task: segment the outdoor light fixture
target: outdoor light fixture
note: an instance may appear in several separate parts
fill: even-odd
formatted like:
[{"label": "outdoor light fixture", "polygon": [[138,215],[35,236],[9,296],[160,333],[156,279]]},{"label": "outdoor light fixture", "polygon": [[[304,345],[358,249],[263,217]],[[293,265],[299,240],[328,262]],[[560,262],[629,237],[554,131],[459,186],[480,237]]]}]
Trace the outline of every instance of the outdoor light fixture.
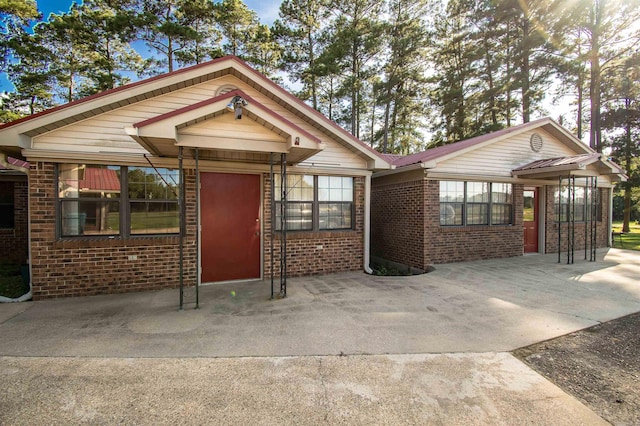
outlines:
[{"label": "outdoor light fixture", "polygon": [[235,114],[235,119],[241,119],[242,117],[242,107],[248,105],[248,102],[245,100],[240,96],[236,95],[226,107],[230,112],[234,112]]}]

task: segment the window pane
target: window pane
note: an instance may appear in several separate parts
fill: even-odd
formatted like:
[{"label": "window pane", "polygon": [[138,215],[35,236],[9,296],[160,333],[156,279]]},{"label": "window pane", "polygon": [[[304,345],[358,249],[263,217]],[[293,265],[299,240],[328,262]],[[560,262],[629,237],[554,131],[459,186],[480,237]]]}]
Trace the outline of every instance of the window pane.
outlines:
[{"label": "window pane", "polygon": [[179,171],[165,168],[156,168],[130,167],[128,170],[128,193],[131,200],[177,200],[179,191],[180,178]]},{"label": "window pane", "polygon": [[535,216],[535,190],[524,190],[523,193],[523,222],[532,222],[537,220]]},{"label": "window pane", "polygon": [[488,224],[488,204],[473,204],[469,203],[467,206],[467,225],[484,225]]},{"label": "window pane", "polygon": [[[313,176],[307,175],[287,175],[287,201],[313,201],[313,191],[314,187]],[[281,184],[281,176],[277,174],[274,178],[275,185],[274,198],[277,201],[281,200],[281,193],[282,189]]]},{"label": "window pane", "polygon": [[511,216],[512,206],[509,204],[492,204],[492,224],[497,225],[506,225],[511,224]]},{"label": "window pane", "polygon": [[512,185],[504,183],[492,183],[492,203],[510,204],[512,203],[511,198],[512,200]]},{"label": "window pane", "polygon": [[[312,203],[291,202],[287,202],[285,218],[287,230],[313,230],[313,216]],[[278,202],[276,205],[276,230],[281,230],[281,210],[280,205],[282,204]]]},{"label": "window pane", "polygon": [[352,209],[353,203],[348,202],[346,203],[319,203],[319,229],[351,229],[352,225]]},{"label": "window pane", "polygon": [[111,198],[116,199],[120,198],[120,192],[121,188],[120,179],[120,166],[114,166],[93,165],[77,164],[61,164],[59,167],[58,189],[60,198]]},{"label": "window pane", "polygon": [[353,201],[353,177],[322,176],[318,176],[318,201],[328,201],[341,202],[339,201],[349,202]]},{"label": "window pane", "polygon": [[440,181],[440,202],[464,202],[464,182],[450,181]]},{"label": "window pane", "polygon": [[165,202],[130,202],[130,230],[131,234],[156,234],[179,233],[179,212],[178,203],[169,201]]},{"label": "window pane", "polygon": [[489,203],[489,192],[488,190],[489,184],[485,182],[467,182],[467,196],[466,198],[467,202],[476,203]]},{"label": "window pane", "polygon": [[66,199],[61,201],[61,236],[67,236],[90,235],[115,235],[119,234],[119,201],[115,201],[98,198],[90,199],[70,200]]},{"label": "window pane", "polygon": [[440,225],[457,225],[459,226],[463,224],[463,217],[462,213],[463,205],[462,203],[444,203],[440,202]]}]

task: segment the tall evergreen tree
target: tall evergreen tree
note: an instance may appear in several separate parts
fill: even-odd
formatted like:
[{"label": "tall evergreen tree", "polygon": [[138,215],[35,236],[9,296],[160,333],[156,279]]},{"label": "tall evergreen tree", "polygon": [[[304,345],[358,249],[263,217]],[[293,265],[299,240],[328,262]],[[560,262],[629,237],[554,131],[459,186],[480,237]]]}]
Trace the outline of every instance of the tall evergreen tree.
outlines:
[{"label": "tall evergreen tree", "polygon": [[345,78],[339,90],[348,100],[348,104],[343,114],[344,121],[348,122],[352,134],[359,138],[361,121],[368,106],[364,101],[363,81],[376,73],[373,60],[382,50],[382,27],[380,19],[383,3],[377,0],[332,0],[331,7],[334,17],[329,28],[332,39],[322,56],[322,61],[326,64],[335,60]]},{"label": "tall evergreen tree", "polygon": [[321,38],[322,32],[322,23],[328,13],[326,0],[284,0],[280,6],[279,19],[274,22],[274,34],[276,39],[283,47],[282,67],[288,72],[292,81],[302,84],[302,88],[298,91],[298,95],[301,99],[310,101],[313,108],[318,110],[318,85],[319,71],[317,67],[317,59],[323,47]]},{"label": "tall evergreen tree", "polygon": [[426,96],[426,47],[428,43],[428,35],[423,17],[427,14],[427,0],[390,0],[388,13],[389,18],[385,26],[385,37],[389,42],[388,49],[389,55],[383,67],[383,79],[378,88],[378,99],[385,109],[382,130],[382,152],[397,152],[408,153],[421,148],[422,138],[419,131],[424,125],[423,120],[426,114],[424,100]]},{"label": "tall evergreen tree", "polygon": [[249,44],[254,40],[260,24],[259,19],[256,12],[248,8],[246,4],[241,0],[224,0],[215,4],[216,18],[218,24],[226,40],[223,45],[223,49],[225,53],[245,58],[248,54],[249,49]]},{"label": "tall evergreen tree", "polygon": [[186,0],[141,0],[141,21],[139,38],[145,42],[147,46],[163,56],[158,63],[166,68],[169,73],[174,70],[176,55],[185,51],[189,45],[198,39],[198,34],[184,15],[183,6]]}]

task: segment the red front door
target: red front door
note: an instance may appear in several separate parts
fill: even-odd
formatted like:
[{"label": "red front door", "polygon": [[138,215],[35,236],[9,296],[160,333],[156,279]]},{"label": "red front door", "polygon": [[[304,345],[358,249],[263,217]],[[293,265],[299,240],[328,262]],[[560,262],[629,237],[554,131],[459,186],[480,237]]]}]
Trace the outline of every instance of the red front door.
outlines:
[{"label": "red front door", "polygon": [[252,175],[216,173],[201,173],[201,245],[202,283],[222,281],[260,278],[260,175]]},{"label": "red front door", "polygon": [[538,252],[538,188],[525,188],[524,193],[523,221],[524,231],[524,253],[534,253]]}]

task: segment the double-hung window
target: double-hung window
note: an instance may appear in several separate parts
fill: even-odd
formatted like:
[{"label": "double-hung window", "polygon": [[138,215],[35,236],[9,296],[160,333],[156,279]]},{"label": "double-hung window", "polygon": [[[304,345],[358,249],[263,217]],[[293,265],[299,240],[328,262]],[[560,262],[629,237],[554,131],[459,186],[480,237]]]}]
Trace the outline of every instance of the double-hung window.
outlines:
[{"label": "double-hung window", "polygon": [[178,192],[179,188],[179,174],[176,170],[161,168],[127,167],[84,164],[59,164],[58,169],[58,232],[61,237],[88,236],[126,236],[144,234],[174,234],[179,232]]},{"label": "double-hung window", "polygon": [[440,181],[440,222],[441,226],[488,225],[509,225],[513,223],[513,208],[512,185],[504,183],[449,181],[448,181]]},{"label": "double-hung window", "polygon": [[[329,176],[297,175],[287,175],[286,196],[287,200],[285,218],[287,231],[344,230],[353,229],[354,201],[354,181],[353,177]],[[275,180],[274,196],[276,203],[276,230],[281,230],[282,187],[279,175]]]}]

